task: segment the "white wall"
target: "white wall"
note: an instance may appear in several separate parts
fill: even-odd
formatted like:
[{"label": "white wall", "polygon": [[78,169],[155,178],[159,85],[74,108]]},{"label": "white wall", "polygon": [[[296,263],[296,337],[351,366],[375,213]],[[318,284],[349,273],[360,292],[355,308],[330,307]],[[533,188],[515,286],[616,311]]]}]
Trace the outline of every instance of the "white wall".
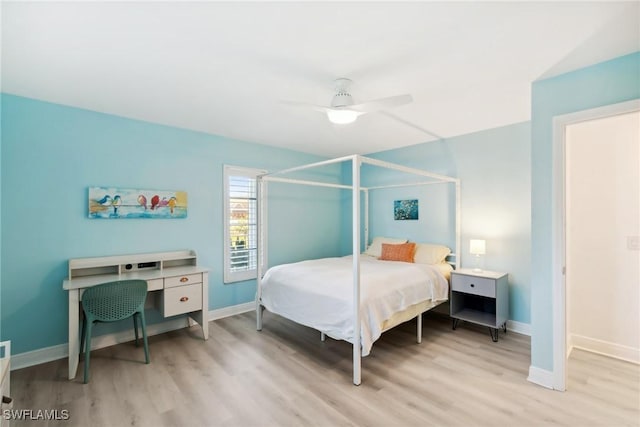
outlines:
[{"label": "white wall", "polygon": [[567,173],[566,178],[567,228],[567,313],[568,345],[602,353],[640,363],[640,252],[629,248],[628,237],[640,235],[640,150],[640,112],[616,116],[567,126],[566,142]]}]

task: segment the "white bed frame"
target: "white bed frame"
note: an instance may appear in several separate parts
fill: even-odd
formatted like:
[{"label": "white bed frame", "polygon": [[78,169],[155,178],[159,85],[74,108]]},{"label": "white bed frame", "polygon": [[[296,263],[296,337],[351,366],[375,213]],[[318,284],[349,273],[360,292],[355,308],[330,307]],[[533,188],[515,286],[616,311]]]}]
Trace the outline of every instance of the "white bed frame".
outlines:
[{"label": "white bed frame", "polygon": [[[365,217],[364,238],[368,243],[368,191],[377,189],[437,184],[455,184],[455,245],[454,252],[455,260],[454,267],[458,270],[460,262],[460,181],[456,178],[391,163],[358,155],[351,155],[325,161],[318,162],[271,173],[264,174],[257,177],[257,201],[258,205],[257,216],[257,276],[256,313],[257,331],[262,329],[261,281],[264,274],[263,270],[266,263],[266,239],[263,221],[265,217],[267,199],[264,195],[266,182],[278,182],[345,189],[350,189],[352,193],[352,214],[353,289],[354,301],[360,301],[361,208],[362,210],[360,193],[364,191]],[[289,179],[281,176],[291,173],[350,161],[352,165],[352,184],[348,185],[296,179]],[[420,177],[422,181],[384,186],[362,187],[360,174],[363,163],[410,174]],[[361,381],[361,338],[360,333],[354,333],[353,348],[353,384],[360,385]],[[353,313],[354,331],[360,331],[360,304],[354,304]],[[422,317],[420,313],[417,317],[418,331],[418,343],[421,339]],[[320,335],[324,340],[324,333]]]}]

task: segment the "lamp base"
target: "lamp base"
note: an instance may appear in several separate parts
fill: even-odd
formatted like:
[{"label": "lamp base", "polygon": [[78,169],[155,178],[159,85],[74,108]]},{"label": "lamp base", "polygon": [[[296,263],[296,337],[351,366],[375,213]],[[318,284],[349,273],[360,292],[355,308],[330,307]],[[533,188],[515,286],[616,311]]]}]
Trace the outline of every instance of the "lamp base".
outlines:
[{"label": "lamp base", "polygon": [[474,254],[472,266],[472,271],[476,273],[480,273],[484,271],[482,267],[484,267],[483,259],[482,255],[478,254]]}]

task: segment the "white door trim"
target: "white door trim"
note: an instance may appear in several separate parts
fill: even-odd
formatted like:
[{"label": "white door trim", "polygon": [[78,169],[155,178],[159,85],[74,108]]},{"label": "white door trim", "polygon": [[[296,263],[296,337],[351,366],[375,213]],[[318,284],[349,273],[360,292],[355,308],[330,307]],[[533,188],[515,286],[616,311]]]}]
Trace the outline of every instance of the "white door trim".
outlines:
[{"label": "white door trim", "polygon": [[566,358],[566,287],[564,270],[566,265],[565,260],[566,237],[565,224],[566,219],[565,212],[566,135],[566,127],[573,124],[632,112],[640,110],[640,98],[629,101],[553,117],[553,142],[552,191],[552,278],[553,334],[553,388],[562,391],[566,390]]}]

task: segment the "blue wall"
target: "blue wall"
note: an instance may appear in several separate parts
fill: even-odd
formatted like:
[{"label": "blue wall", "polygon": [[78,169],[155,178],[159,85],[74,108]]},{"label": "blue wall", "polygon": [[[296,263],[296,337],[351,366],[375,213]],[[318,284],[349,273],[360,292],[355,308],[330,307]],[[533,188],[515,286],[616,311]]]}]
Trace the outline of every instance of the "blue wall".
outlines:
[{"label": "blue wall", "polygon": [[[487,252],[485,259],[485,269],[508,272],[510,285],[510,319],[524,323],[530,323],[530,203],[530,150],[531,144],[530,123],[526,122],[447,139],[374,154],[369,156],[458,178],[461,182],[461,224],[462,246],[460,251],[462,267],[470,266],[469,239],[480,238],[486,240]],[[454,230],[453,214],[455,207],[451,184],[403,189],[387,190],[379,196],[371,196],[371,210],[377,214],[371,219],[370,238],[378,235],[407,237],[414,241],[441,243],[454,247]],[[417,198],[419,202],[419,221],[393,221],[392,201],[405,198]]]},{"label": "blue wall", "polygon": [[640,51],[636,53],[545,80],[534,82],[532,86],[532,180],[531,192],[532,198],[532,252],[531,267],[533,272],[531,285],[532,327],[532,337],[531,346],[532,366],[551,371],[553,367],[552,283],[552,253],[553,249],[552,234],[552,166],[553,162],[552,149],[553,129],[552,120],[556,116],[640,98]]},{"label": "blue wall", "polygon": [[[13,341],[13,352],[18,353],[67,343],[67,295],[62,289],[62,281],[67,275],[68,258],[189,249],[197,250],[200,264],[210,267],[210,310],[252,301],[255,293],[255,281],[226,285],[222,284],[223,227],[222,194],[223,163],[276,170],[323,159],[315,156],[179,129],[2,94],[2,154],[1,158],[2,224],[2,337]],[[304,232],[270,248],[273,259],[298,259],[333,255],[339,251],[340,208],[338,203],[321,203],[336,199],[337,195],[324,191],[305,190],[310,202],[301,207],[290,195],[301,190],[291,189],[280,193],[275,189],[270,206],[270,236],[277,236],[295,229]],[[130,188],[184,190],[188,192],[189,207],[188,218],[180,220],[91,220],[87,218],[87,190],[88,186],[112,186]],[[316,243],[309,246],[307,238]]]},{"label": "blue wall", "polygon": [[[3,122],[2,115],[2,102],[0,102],[0,231],[1,233],[2,215],[2,126]],[[2,240],[0,235],[0,341],[4,341],[2,329],[2,291],[1,293],[2,287]]]}]

